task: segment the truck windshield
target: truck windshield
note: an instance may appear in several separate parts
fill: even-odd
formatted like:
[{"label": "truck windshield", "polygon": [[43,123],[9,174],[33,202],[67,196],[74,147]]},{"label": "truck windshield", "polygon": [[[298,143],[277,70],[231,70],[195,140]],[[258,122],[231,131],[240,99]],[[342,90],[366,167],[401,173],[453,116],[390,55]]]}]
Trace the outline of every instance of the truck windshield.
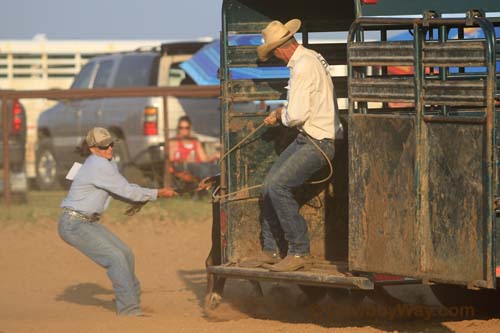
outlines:
[{"label": "truck windshield", "polygon": [[85,89],[89,88],[92,77],[93,71],[94,73],[95,62],[90,62],[84,66],[78,75],[75,79],[73,85],[72,83],[71,89]]}]

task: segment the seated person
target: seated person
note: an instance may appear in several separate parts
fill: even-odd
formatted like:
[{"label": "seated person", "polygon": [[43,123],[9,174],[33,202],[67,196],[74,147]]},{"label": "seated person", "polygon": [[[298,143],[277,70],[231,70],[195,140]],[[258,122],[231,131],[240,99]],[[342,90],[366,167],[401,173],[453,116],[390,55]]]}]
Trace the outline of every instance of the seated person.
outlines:
[{"label": "seated person", "polygon": [[[208,157],[202,145],[197,138],[193,137],[191,131],[192,124],[191,119],[187,116],[183,116],[179,118],[177,128],[177,136],[169,141],[169,158],[171,162],[173,162],[175,171],[178,172],[186,171],[194,177],[196,181],[217,174],[219,170],[217,163],[213,163],[219,159],[218,154]],[[185,175],[180,178],[186,181],[189,179]]]}]

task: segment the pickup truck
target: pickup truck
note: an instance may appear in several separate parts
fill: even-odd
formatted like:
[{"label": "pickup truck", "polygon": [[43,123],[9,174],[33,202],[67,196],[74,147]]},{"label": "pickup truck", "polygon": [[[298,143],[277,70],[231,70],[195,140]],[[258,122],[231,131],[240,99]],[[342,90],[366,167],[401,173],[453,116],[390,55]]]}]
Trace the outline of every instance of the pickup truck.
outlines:
[{"label": "pickup truck", "polygon": [[[71,101],[62,101],[42,113],[38,120],[38,141],[36,165],[38,187],[45,190],[54,189],[60,186],[65,175],[73,163],[82,159],[75,153],[75,148],[81,141],[89,129],[95,126],[105,127],[120,140],[115,147],[115,157],[120,169],[130,165],[152,183],[161,182],[164,138],[163,117],[163,103],[161,97],[133,97],[129,98],[106,98]],[[71,88],[87,89],[96,88],[163,86],[178,86],[195,82],[178,66],[208,42],[201,41],[164,44],[157,49],[117,53],[92,58],[75,78]],[[209,154],[216,150],[219,140],[220,106],[217,98],[205,98],[195,99],[170,97],[168,101],[169,115],[169,136],[175,136],[177,120],[184,115],[190,116],[193,121],[193,133],[202,143]]]}]

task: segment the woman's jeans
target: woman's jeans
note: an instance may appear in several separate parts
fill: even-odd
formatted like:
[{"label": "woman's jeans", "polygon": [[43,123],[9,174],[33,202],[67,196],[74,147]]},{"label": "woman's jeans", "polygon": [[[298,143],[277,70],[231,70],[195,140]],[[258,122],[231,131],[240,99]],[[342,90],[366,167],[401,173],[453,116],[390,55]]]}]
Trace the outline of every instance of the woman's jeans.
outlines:
[{"label": "woman's jeans", "polygon": [[116,301],[117,313],[120,315],[138,315],[142,314],[140,307],[140,284],[135,275],[134,262],[134,255],[128,246],[101,224],[97,222],[91,223],[80,219],[67,213],[63,212],[59,220],[58,228],[60,237],[66,242],[80,251],[100,266],[107,269],[107,273],[112,283],[116,296]]},{"label": "woman's jeans", "polygon": [[[263,249],[270,252],[279,252],[276,239],[283,234],[288,243],[288,255],[310,255],[310,245],[306,220],[299,213],[299,205],[293,195],[292,190],[304,184],[316,172],[328,164],[325,158],[304,134],[299,134],[297,138],[282,152],[267,175],[262,188],[263,204],[263,220],[262,227]],[[334,158],[335,148],[335,140],[315,140],[316,144],[323,150],[330,160]]]}]

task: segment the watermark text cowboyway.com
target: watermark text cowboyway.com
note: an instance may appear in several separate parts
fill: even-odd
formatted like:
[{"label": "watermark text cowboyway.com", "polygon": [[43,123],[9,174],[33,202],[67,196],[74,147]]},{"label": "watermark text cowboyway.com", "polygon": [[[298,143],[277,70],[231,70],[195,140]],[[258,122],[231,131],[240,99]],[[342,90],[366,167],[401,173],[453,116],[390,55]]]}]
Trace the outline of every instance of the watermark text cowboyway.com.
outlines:
[{"label": "watermark text cowboyway.com", "polygon": [[467,306],[445,307],[419,305],[403,304],[399,304],[391,306],[365,305],[355,306],[341,306],[332,304],[328,305],[321,305],[317,304],[310,307],[312,316],[323,318],[328,317],[357,318],[377,318],[393,320],[398,319],[419,319],[430,320],[434,318],[458,318],[456,319],[473,318],[476,314],[476,309],[472,306]]}]

